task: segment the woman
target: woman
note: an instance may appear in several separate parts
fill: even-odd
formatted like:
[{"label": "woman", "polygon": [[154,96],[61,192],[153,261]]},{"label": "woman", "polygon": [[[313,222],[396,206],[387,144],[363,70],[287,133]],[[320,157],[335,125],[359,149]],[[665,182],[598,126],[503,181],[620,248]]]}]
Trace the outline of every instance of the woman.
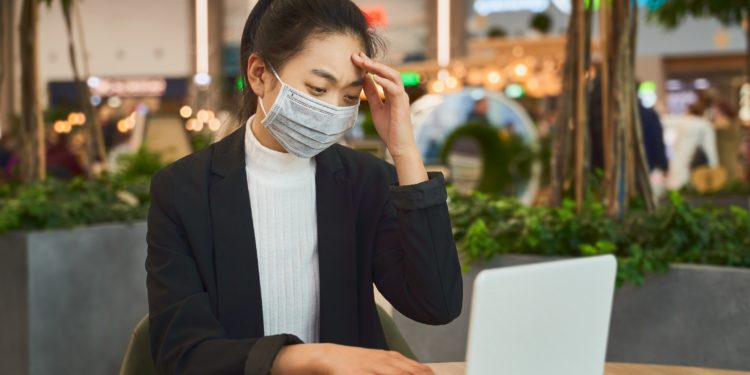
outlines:
[{"label": "woman", "polygon": [[[243,126],[207,149],[177,161],[154,176],[151,189],[152,203],[148,221],[148,256],[146,261],[152,355],[163,374],[296,374],[323,373],[350,374],[431,373],[427,367],[383,349],[387,348],[373,298],[373,284],[404,315],[427,324],[446,324],[460,314],[462,294],[461,275],[447,209],[443,175],[426,173],[413,138],[407,97],[397,71],[369,59],[378,47],[362,13],[350,0],[260,0],[250,14],[241,39],[241,62],[247,97],[242,99]],[[378,132],[395,160],[395,168],[373,157],[334,144],[355,122],[361,89],[366,94]],[[375,83],[384,87],[385,101],[379,98]]]}]

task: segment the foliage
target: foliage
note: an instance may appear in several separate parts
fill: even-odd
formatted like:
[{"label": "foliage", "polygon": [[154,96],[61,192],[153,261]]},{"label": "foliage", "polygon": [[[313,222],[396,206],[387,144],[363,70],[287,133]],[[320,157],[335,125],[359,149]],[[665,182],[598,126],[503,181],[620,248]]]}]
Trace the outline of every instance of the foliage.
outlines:
[{"label": "foliage", "polygon": [[581,212],[577,212],[573,201],[565,199],[560,207],[526,207],[514,198],[500,198],[478,193],[468,196],[458,194],[451,188],[450,208],[455,238],[466,264],[490,260],[494,256],[502,254],[521,254],[559,256],[587,256],[613,253],[618,259],[618,286],[624,283],[641,284],[647,274],[665,272],[671,263],[691,263],[743,267],[750,267],[750,216],[746,210],[735,207],[724,209],[708,207],[690,207],[677,192],[670,195],[669,201],[650,213],[643,209],[630,209],[620,221],[610,218],[604,205],[594,200],[587,201]]},{"label": "foliage", "polygon": [[530,22],[530,27],[535,30],[543,34],[548,34],[552,27],[552,20],[550,16],[545,13],[537,13],[532,16]]},{"label": "foliage", "polygon": [[717,19],[725,26],[737,25],[741,24],[743,19],[746,15],[750,15],[750,3],[746,0],[724,0],[720,1],[712,0],[647,0],[647,4],[649,9],[648,19],[656,21],[666,27],[672,29],[677,27],[683,19],[690,17],[712,17]]},{"label": "foliage", "polygon": [[189,132],[189,138],[193,152],[196,152],[202,150],[210,145],[212,141],[212,134],[209,132],[202,131],[204,132]]},{"label": "foliage", "polygon": [[369,106],[370,105],[363,105],[364,113],[364,119],[362,123],[362,129],[365,136],[370,137],[377,137],[378,135],[377,130],[375,126]]},{"label": "foliage", "polygon": [[493,127],[488,124],[480,122],[471,122],[457,128],[447,138],[441,150],[441,159],[445,165],[455,141],[465,138],[472,139],[479,143],[483,165],[482,176],[477,189],[484,192],[513,194],[514,185],[527,180],[530,176],[532,163],[535,156],[530,147],[526,145],[521,137]]},{"label": "foliage", "polygon": [[487,37],[490,38],[502,38],[507,36],[508,32],[504,28],[497,26],[493,27],[491,27],[487,32]]},{"label": "foliage", "polygon": [[142,219],[146,216],[150,201],[149,186],[151,176],[164,165],[158,156],[142,149],[135,154],[122,157],[119,161],[121,166],[115,174],[105,174],[95,179],[77,177],[69,181],[50,179],[25,185],[14,183],[0,185],[0,233],[12,231],[63,228],[107,222],[131,221]]}]

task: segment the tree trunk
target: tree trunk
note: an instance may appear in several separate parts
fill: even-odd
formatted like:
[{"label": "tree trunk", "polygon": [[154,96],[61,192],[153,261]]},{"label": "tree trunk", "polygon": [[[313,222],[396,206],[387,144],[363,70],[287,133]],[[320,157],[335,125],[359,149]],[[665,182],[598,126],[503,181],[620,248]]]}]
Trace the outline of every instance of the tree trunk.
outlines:
[{"label": "tree trunk", "polygon": [[586,67],[587,63],[586,52],[588,48],[586,41],[586,31],[587,27],[586,22],[586,10],[582,0],[574,0],[578,5],[574,15],[575,25],[571,25],[577,29],[576,42],[576,64],[575,79],[576,83],[575,94],[575,192],[576,207],[579,212],[583,207],[585,188],[585,167],[587,122],[586,101]]},{"label": "tree trunk", "polygon": [[44,180],[46,176],[46,151],[45,130],[39,100],[37,43],[38,25],[38,0],[24,0],[22,4],[19,31],[19,42],[21,63],[22,121],[20,136],[23,146],[21,160],[21,180],[28,183],[37,180]]},{"label": "tree trunk", "polygon": [[100,162],[106,162],[106,152],[104,144],[102,131],[92,104],[90,92],[86,82],[82,81],[79,73],[72,24],[72,19],[71,15],[72,7],[76,6],[75,1],[71,1],[66,4],[62,4],[65,23],[68,36],[68,50],[70,62],[74,77],[74,81],[79,93],[79,96],[86,119],[86,125],[89,134],[87,145],[87,173],[89,177],[93,177],[93,172],[92,167],[98,155]]},{"label": "tree trunk", "polygon": [[14,121],[13,114],[14,92],[14,68],[13,70],[14,58],[13,28],[14,20],[14,1],[2,1],[0,4],[0,138],[2,138],[4,129],[10,129]]},{"label": "tree trunk", "polygon": [[750,83],[750,7],[746,9],[746,27],[745,29],[746,37],[746,82]]},{"label": "tree trunk", "polygon": [[613,160],[614,162],[614,148],[612,132],[611,109],[612,109],[611,102],[612,95],[610,90],[612,74],[612,59],[613,55],[611,30],[612,26],[610,2],[606,1],[600,3],[600,42],[601,63],[600,76],[601,86],[602,140],[593,140],[602,142],[604,173],[604,177],[602,187],[602,193],[604,198],[605,204],[609,207],[610,202],[614,201],[613,181],[614,177]]},{"label": "tree trunk", "polygon": [[633,131],[635,161],[636,179],[638,193],[645,200],[647,211],[651,211],[656,207],[655,199],[650,182],[650,172],[643,140],[639,101],[636,88],[635,65],[635,59],[637,48],[638,20],[638,8],[635,2],[631,2],[631,27],[630,65],[631,63],[630,73],[632,94],[629,96],[632,102],[633,114]]},{"label": "tree trunk", "polygon": [[[570,162],[570,146],[575,113],[574,106],[574,97],[576,92],[577,80],[574,78],[578,59],[583,57],[577,55],[577,37],[575,17],[572,17],[567,30],[566,55],[563,71],[563,89],[561,96],[557,121],[553,135],[551,166],[551,184],[548,204],[553,207],[560,205],[565,188],[565,182],[568,176],[568,169]],[[572,1],[572,14],[576,14],[580,1]]]},{"label": "tree trunk", "polygon": [[612,120],[614,125],[613,140],[615,154],[614,169],[613,199],[610,203],[609,213],[614,217],[620,217],[627,208],[628,196],[628,139],[627,135],[628,107],[626,91],[627,78],[626,74],[628,66],[627,60],[624,56],[629,47],[627,0],[615,0],[612,14],[613,28],[613,57],[615,68],[613,72],[614,82],[612,89],[614,93],[612,107],[616,110]]}]

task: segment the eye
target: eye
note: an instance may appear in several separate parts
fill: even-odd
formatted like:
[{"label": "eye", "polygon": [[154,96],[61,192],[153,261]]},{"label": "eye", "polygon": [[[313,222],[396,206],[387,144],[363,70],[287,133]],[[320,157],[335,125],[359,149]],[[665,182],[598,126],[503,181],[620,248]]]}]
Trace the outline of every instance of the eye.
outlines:
[{"label": "eye", "polygon": [[321,95],[325,94],[327,90],[324,88],[308,85],[308,87],[313,94],[316,95]]},{"label": "eye", "polygon": [[348,102],[349,102],[353,104],[357,103],[358,99],[359,101],[359,96],[355,96],[349,95],[345,96],[345,98]]}]

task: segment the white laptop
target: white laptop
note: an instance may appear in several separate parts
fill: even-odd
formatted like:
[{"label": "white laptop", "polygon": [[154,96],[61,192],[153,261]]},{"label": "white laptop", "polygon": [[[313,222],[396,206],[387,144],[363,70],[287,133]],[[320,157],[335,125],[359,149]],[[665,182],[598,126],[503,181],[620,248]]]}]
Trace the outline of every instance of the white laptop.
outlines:
[{"label": "white laptop", "polygon": [[614,256],[606,255],[486,270],[481,272],[475,279],[466,358],[466,375],[506,374],[518,375],[603,375],[616,272],[616,260]]}]

